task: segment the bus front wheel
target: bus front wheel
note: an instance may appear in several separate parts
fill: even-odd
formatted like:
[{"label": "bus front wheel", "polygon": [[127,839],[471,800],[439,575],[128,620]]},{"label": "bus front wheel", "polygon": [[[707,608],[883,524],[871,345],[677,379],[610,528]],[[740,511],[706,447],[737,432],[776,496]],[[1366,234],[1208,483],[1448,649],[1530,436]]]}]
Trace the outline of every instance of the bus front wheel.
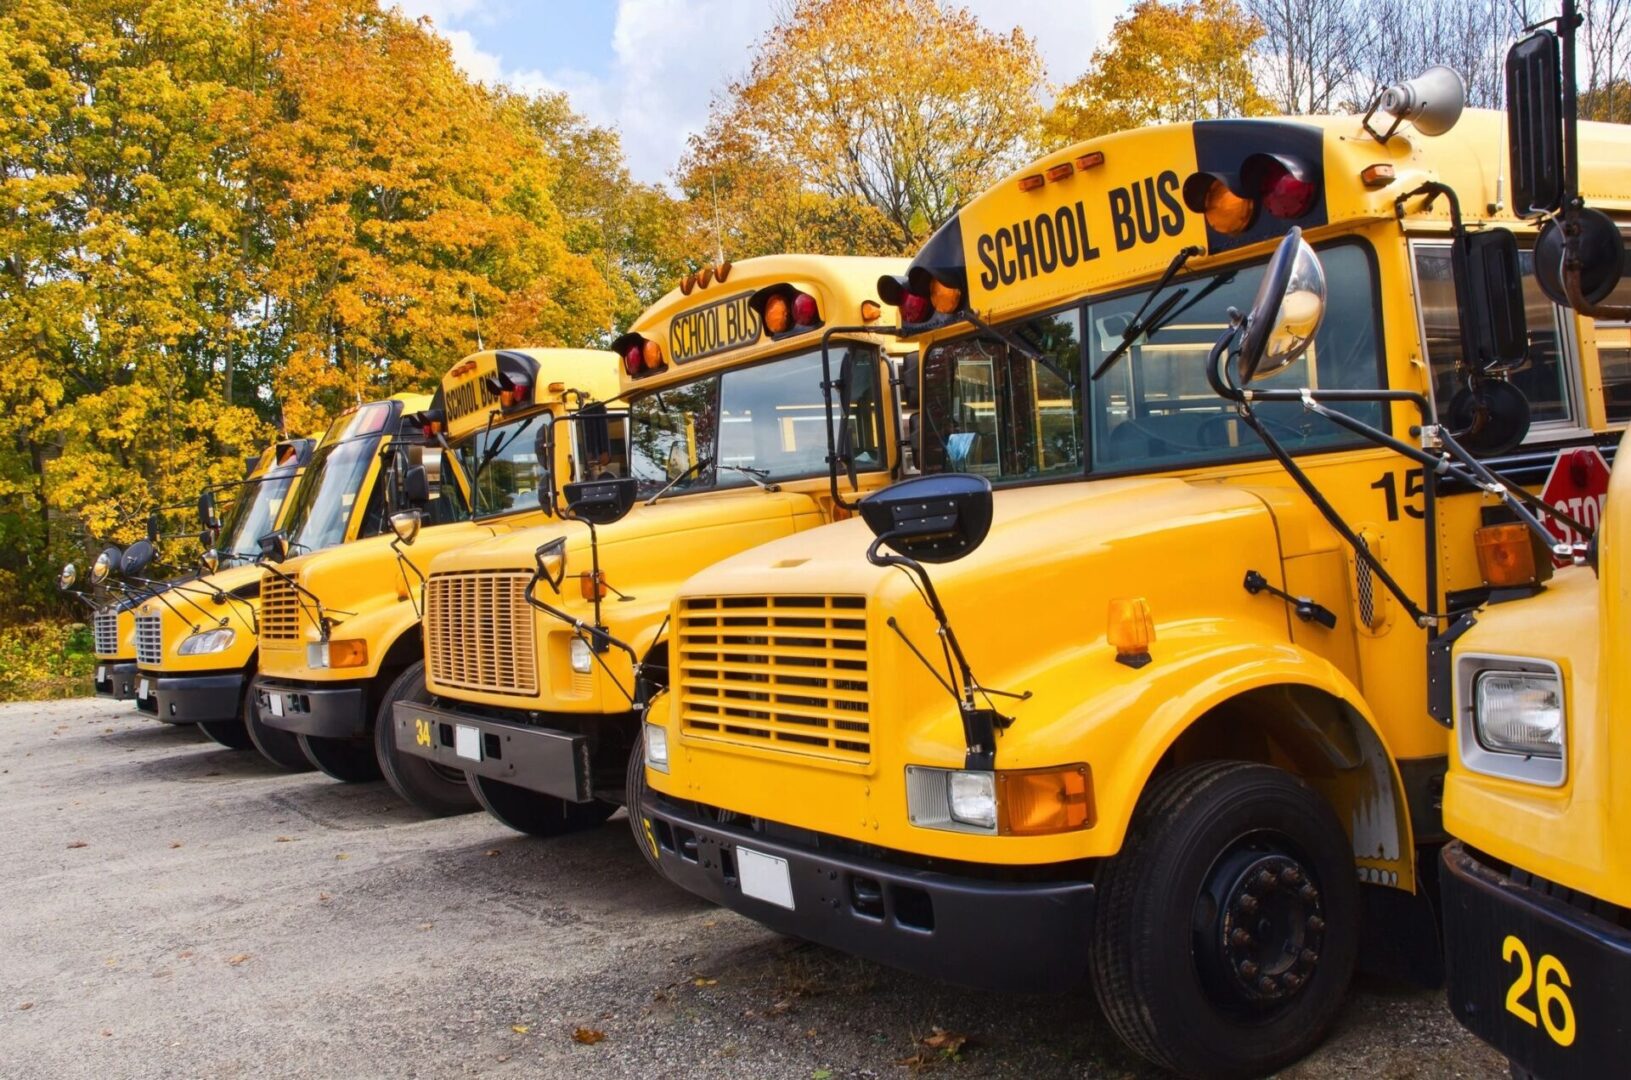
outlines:
[{"label": "bus front wheel", "polygon": [[414,701],[428,704],[432,700],[425,686],[423,661],[417,661],[402,672],[387,690],[376,717],[374,734],[376,755],[385,779],[397,794],[414,807],[435,816],[445,816],[475,811],[479,805],[463,771],[400,752],[396,747],[393,705],[399,701]]},{"label": "bus front wheel", "polygon": [[469,786],[483,808],[493,817],[515,831],[538,837],[553,837],[586,830],[601,825],[615,812],[616,806],[605,802],[574,803],[490,778],[470,774]]},{"label": "bus front wheel", "polygon": [[263,757],[285,771],[294,772],[310,771],[313,767],[302,751],[296,735],[267,725],[261,721],[254,691],[250,689],[243,708],[243,724],[253,744]]},{"label": "bus front wheel", "polygon": [[1119,1036],[1143,1057],[1184,1076],[1218,1078],[1259,1076],[1298,1060],[1321,1041],[1340,1008],[1357,956],[1359,898],[1351,845],[1333,810],[1312,788],[1285,771],[1256,763],[1217,761],[1185,767],[1155,780],[1140,801],[1120,853],[1102,864],[1096,880],[1098,894],[1093,936],[1093,984],[1101,1009]]}]

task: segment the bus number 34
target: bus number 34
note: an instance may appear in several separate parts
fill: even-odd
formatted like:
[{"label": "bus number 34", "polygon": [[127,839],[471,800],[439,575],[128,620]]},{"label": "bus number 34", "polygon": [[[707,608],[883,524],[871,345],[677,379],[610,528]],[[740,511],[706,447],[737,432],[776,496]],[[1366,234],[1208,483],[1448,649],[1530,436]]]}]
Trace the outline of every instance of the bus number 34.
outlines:
[{"label": "bus number 34", "polygon": [[[1568,1047],[1575,1041],[1576,1029],[1574,1010],[1566,992],[1572,983],[1562,962],[1551,954],[1542,954],[1537,964],[1532,962],[1528,947],[1516,935],[1507,935],[1502,942],[1502,959],[1510,964],[1516,963],[1518,969],[1516,977],[1509,987],[1505,1001],[1506,1010],[1531,1027],[1543,1027],[1551,1039],[1560,1046]],[[1533,985],[1535,1009],[1526,1004],[1523,999]]]}]

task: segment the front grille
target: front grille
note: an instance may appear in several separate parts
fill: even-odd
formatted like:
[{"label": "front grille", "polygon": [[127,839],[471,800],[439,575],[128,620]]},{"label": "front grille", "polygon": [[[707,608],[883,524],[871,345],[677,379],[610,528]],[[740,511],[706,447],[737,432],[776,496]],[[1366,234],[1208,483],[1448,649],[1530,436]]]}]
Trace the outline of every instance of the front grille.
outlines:
[{"label": "front grille", "polygon": [[139,664],[150,666],[160,666],[162,662],[162,649],[161,616],[156,614],[135,616],[137,659]]},{"label": "front grille", "polygon": [[683,732],[692,737],[718,743],[775,750],[850,763],[868,763],[872,744],[864,596],[749,596],[682,599],[672,682],[680,696]]},{"label": "front grille", "polygon": [[118,613],[111,609],[96,611],[93,620],[93,625],[96,654],[102,656],[113,656],[119,653],[118,630]]},{"label": "front grille", "polygon": [[291,647],[300,644],[300,597],[292,584],[277,574],[267,573],[262,575],[258,617],[258,631],[261,644],[276,647]]},{"label": "front grille", "polygon": [[441,687],[499,694],[537,696],[539,679],[532,610],[526,601],[527,586],[533,574],[528,571],[486,570],[432,575],[426,585],[424,621],[428,677]]}]

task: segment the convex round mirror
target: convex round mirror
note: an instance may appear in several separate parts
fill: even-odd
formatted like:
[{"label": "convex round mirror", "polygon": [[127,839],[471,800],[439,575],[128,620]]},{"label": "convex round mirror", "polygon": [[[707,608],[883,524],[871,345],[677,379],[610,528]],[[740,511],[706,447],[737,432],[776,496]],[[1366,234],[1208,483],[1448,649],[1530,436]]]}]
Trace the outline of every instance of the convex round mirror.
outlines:
[{"label": "convex round mirror", "polygon": [[139,540],[126,549],[120,562],[120,572],[127,577],[135,577],[140,575],[152,561],[155,554],[154,544],[146,540]]},{"label": "convex round mirror", "polygon": [[61,570],[57,580],[59,589],[66,591],[74,586],[77,580],[77,569],[74,563],[68,562]]},{"label": "convex round mirror", "polygon": [[1294,227],[1283,239],[1267,267],[1245,324],[1245,331],[1236,363],[1236,385],[1241,387],[1291,365],[1307,351],[1323,319],[1327,295],[1323,267],[1311,246],[1303,240],[1300,228]]},{"label": "convex round mirror", "polygon": [[972,552],[985,539],[992,521],[993,501],[990,483],[982,476],[960,472],[913,477],[867,496],[858,503],[859,513],[872,532],[897,554],[922,562],[941,563],[956,560]]},{"label": "convex round mirror", "polygon": [[123,553],[119,547],[110,545],[101,551],[92,565],[91,578],[93,584],[100,584],[105,581],[119,568]]},{"label": "convex round mirror", "polygon": [[200,558],[200,561],[205,573],[212,574],[219,568],[219,552],[212,548],[204,550]]}]

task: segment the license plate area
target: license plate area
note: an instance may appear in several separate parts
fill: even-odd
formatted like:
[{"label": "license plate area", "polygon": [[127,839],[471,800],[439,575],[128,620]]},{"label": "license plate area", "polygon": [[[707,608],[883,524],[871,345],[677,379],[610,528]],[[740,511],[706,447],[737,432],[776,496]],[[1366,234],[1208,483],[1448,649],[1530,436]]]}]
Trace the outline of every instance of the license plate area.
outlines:
[{"label": "license plate area", "polygon": [[149,691],[149,681],[145,678],[138,680],[137,689],[137,695],[138,699],[145,700],[150,696]]},{"label": "license plate area", "polygon": [[267,700],[270,713],[274,716],[282,718],[285,714],[285,708],[283,695],[274,691],[267,694]]},{"label": "license plate area", "polygon": [[484,758],[482,733],[474,726],[457,723],[454,727],[454,748],[456,756],[470,761],[480,761]]},{"label": "license plate area", "polygon": [[792,892],[789,860],[736,845],[735,852],[739,887],[744,895],[793,911],[795,906]]}]

